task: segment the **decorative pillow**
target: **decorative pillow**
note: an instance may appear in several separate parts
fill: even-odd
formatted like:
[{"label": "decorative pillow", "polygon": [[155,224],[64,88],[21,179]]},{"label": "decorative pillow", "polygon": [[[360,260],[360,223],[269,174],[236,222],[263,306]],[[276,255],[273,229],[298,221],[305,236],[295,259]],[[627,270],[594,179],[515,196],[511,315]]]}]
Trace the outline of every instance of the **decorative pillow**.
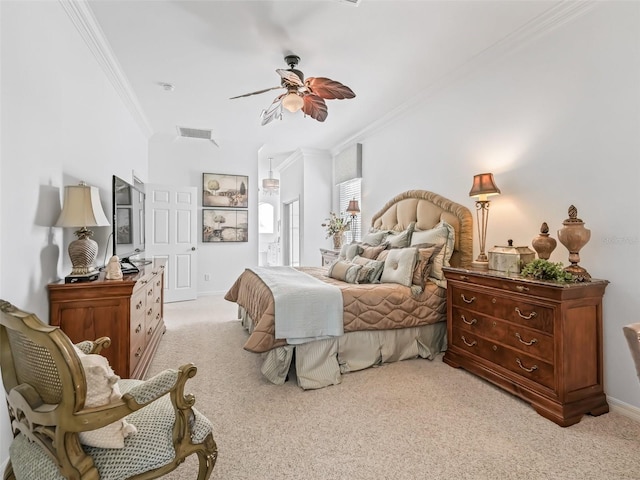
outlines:
[{"label": "decorative pillow", "polygon": [[359,255],[362,257],[372,259],[376,259],[381,252],[386,249],[387,245],[388,244],[384,243],[377,246],[370,246],[364,245],[362,251]]},{"label": "decorative pillow", "polygon": [[354,264],[344,260],[336,260],[329,268],[328,275],[329,277],[349,283],[358,283],[358,276],[359,272],[362,268],[362,265]]},{"label": "decorative pillow", "polygon": [[[111,369],[106,357],[96,354],[83,354],[79,355],[85,373],[87,388],[87,394],[85,402],[85,408],[104,406],[121,398],[121,393],[117,382],[121,379]],[[101,448],[124,448],[124,438],[137,432],[136,426],[122,419],[98,429],[79,433],[80,442],[85,445]]]},{"label": "decorative pillow", "polygon": [[371,276],[374,270],[374,266],[362,265],[362,267],[359,271],[358,273],[357,282],[355,283],[361,284],[373,283],[369,281]]},{"label": "decorative pillow", "polygon": [[413,274],[412,284],[420,286],[423,290],[432,269],[433,259],[442,249],[445,245],[432,245],[422,248],[418,248],[418,254]]},{"label": "decorative pillow", "polygon": [[384,262],[386,259],[389,252],[389,250],[384,249],[386,250],[381,251],[376,258],[376,260]]},{"label": "decorative pillow", "polygon": [[390,232],[385,241],[390,249],[397,248],[405,248],[410,246],[413,231],[415,226],[415,222],[412,222],[407,229],[403,231],[398,233]]},{"label": "decorative pillow", "polygon": [[433,282],[441,286],[446,286],[442,267],[450,265],[449,261],[453,253],[454,242],[455,238],[455,231],[451,225],[446,222],[442,221],[433,228],[434,229],[413,232],[411,243],[413,245],[425,243],[430,243],[443,246],[442,250],[434,257],[433,263],[429,277],[437,281]]},{"label": "decorative pillow", "polygon": [[362,239],[362,243],[371,246],[377,246],[384,242],[385,239],[388,234],[388,231],[382,230],[373,229],[364,235]]},{"label": "decorative pillow", "polygon": [[369,276],[366,282],[358,282],[361,283],[378,283],[382,274],[384,266],[384,261],[380,261],[373,259],[369,259],[362,256],[357,256],[353,259],[352,263],[363,265],[363,270],[366,268],[370,269],[369,272]]},{"label": "decorative pillow", "polygon": [[346,260],[350,261],[356,256],[363,252],[363,248],[360,244],[356,243],[346,244],[342,246],[338,259],[342,260]]},{"label": "decorative pillow", "polygon": [[413,272],[416,260],[417,248],[403,248],[401,249],[394,249],[390,250],[386,257],[382,274],[380,281],[383,283],[396,283],[410,287],[412,283]]}]

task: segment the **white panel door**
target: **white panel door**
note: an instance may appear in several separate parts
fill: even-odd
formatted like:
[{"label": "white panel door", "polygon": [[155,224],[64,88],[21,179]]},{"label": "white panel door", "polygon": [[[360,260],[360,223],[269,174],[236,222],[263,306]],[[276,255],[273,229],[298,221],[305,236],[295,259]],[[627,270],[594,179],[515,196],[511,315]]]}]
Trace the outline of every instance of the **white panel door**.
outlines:
[{"label": "white panel door", "polygon": [[159,258],[166,259],[167,263],[165,269],[165,289],[164,296],[165,302],[172,302],[196,299],[197,293],[197,191],[196,187],[181,187],[161,185],[146,184],[146,211],[147,215],[146,230],[146,256],[153,258]]}]

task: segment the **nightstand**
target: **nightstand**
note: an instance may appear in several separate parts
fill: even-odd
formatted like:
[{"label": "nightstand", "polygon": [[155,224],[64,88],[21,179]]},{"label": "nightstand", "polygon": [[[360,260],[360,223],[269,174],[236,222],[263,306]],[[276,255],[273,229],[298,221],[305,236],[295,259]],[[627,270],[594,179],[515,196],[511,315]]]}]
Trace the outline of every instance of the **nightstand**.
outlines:
[{"label": "nightstand", "polygon": [[563,284],[531,280],[515,275],[490,270],[478,271],[444,267],[443,271],[447,280],[447,322],[448,346],[443,361],[454,367],[460,367],[479,376],[530,403],[539,414],[564,427],[578,423],[584,414],[599,415],[610,411],[603,388],[602,298],[608,281],[594,279],[590,282]]},{"label": "nightstand", "polygon": [[327,266],[334,262],[334,261],[338,259],[339,254],[340,250],[326,249],[320,248],[320,251],[322,259],[322,266]]}]

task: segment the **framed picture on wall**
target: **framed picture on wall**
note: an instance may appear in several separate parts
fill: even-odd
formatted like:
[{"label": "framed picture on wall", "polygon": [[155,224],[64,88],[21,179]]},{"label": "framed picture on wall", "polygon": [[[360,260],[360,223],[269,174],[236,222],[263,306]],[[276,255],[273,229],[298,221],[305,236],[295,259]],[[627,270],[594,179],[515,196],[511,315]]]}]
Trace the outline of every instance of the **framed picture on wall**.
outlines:
[{"label": "framed picture on wall", "polygon": [[203,209],[202,226],[203,224],[202,241],[205,243],[230,242],[248,242],[248,210],[244,209]]},{"label": "framed picture on wall", "polygon": [[248,208],[248,176],[207,173],[203,173],[202,198],[202,203],[204,207],[226,208]]}]

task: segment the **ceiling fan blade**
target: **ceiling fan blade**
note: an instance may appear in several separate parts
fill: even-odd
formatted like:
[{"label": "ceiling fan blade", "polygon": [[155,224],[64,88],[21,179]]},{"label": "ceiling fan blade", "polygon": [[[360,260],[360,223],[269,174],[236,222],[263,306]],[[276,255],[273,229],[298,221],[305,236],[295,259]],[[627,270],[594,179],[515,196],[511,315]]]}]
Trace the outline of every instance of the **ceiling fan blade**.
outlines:
[{"label": "ceiling fan blade", "polygon": [[315,94],[311,93],[303,96],[304,104],[302,110],[305,114],[310,116],[320,122],[323,122],[327,118],[328,114],[328,110],[325,101],[319,96]]},{"label": "ceiling fan blade", "polygon": [[304,84],[301,78],[295,73],[290,70],[282,69],[276,69],[276,71],[281,77],[284,81],[292,86],[302,87]]},{"label": "ceiling fan blade", "polygon": [[231,97],[230,98],[230,99],[234,99],[251,96],[253,95],[260,94],[273,90],[283,88],[282,86],[276,86],[278,87],[273,87],[253,92],[237,96]]},{"label": "ceiling fan blade", "polygon": [[275,98],[271,105],[267,109],[262,111],[261,116],[261,125],[263,126],[269,123],[275,119],[282,119],[282,100],[286,94],[282,94]]},{"label": "ceiling fan blade", "polygon": [[325,99],[347,99],[354,98],[356,95],[349,87],[337,81],[335,81],[325,77],[310,77],[306,79],[305,86],[307,86],[311,92]]}]

